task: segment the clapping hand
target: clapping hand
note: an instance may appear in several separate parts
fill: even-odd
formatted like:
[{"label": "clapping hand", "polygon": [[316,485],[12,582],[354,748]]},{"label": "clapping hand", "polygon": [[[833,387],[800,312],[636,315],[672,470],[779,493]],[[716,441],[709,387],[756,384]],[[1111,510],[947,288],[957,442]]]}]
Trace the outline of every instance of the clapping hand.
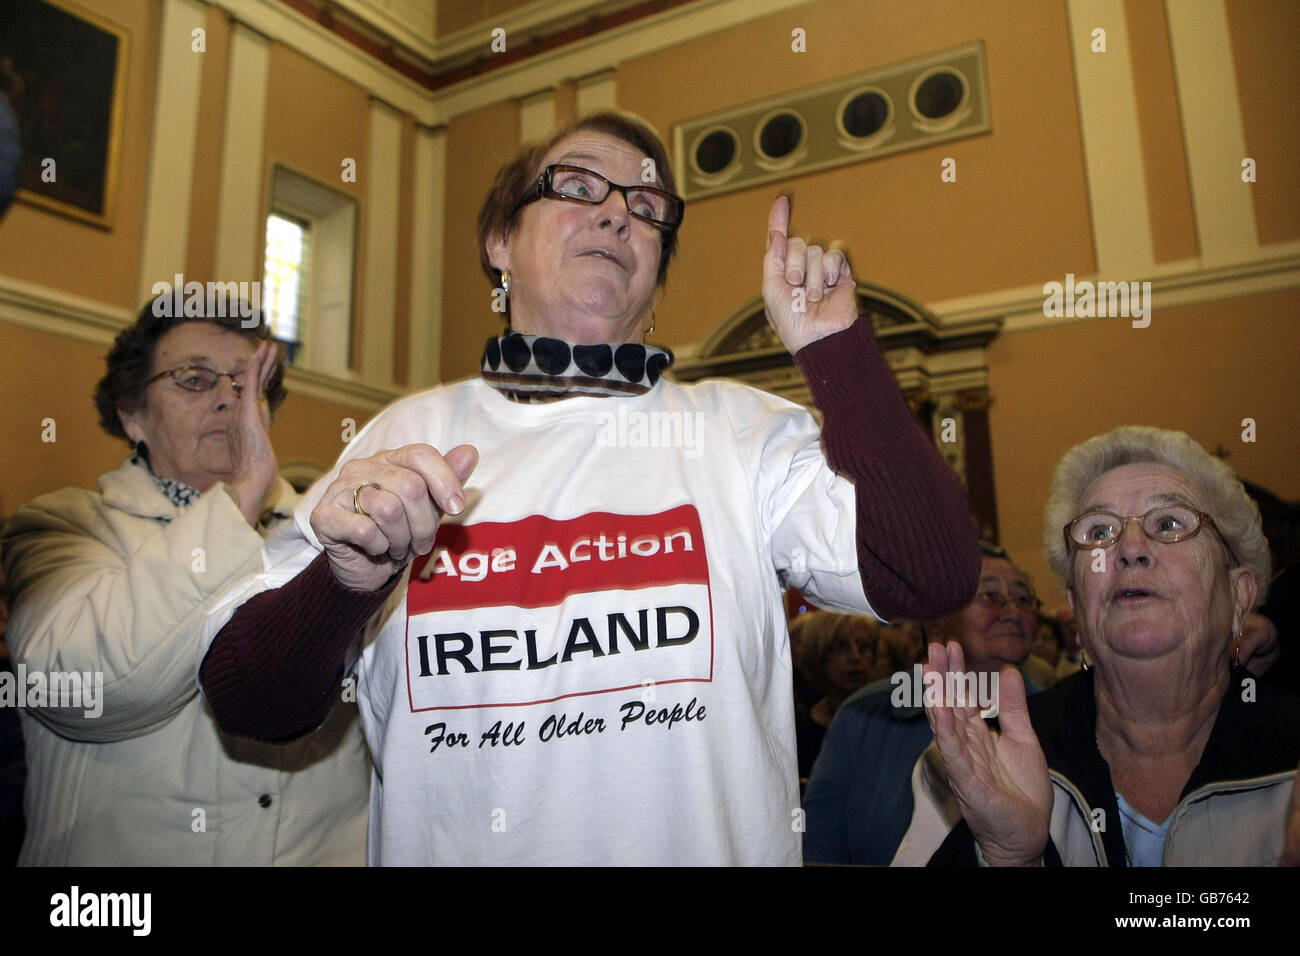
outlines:
[{"label": "clapping hand", "polygon": [[837,249],[824,250],[818,245],[808,245],[803,238],[787,236],[791,210],[790,199],[783,195],[777,197],[771,208],[768,227],[768,242],[764,260],[763,293],[766,317],[791,355],[814,341],[849,327],[858,317],[856,286],[845,254]]},{"label": "clapping hand", "polygon": [[255,527],[277,477],[277,460],[269,436],[270,410],[266,392],[277,365],[278,357],[275,343],[264,341],[258,345],[243,373],[240,396],[227,434],[232,466],[231,476],[226,483],[233,493],[246,520]]},{"label": "clapping hand", "polygon": [[[1029,719],[1023,678],[1015,668],[1007,667],[998,674],[998,715],[1002,733],[994,733],[980,715],[979,706],[926,706],[926,712],[944,761],[950,785],[986,861],[992,865],[1034,865],[1040,862],[1047,845],[1053,794],[1046,761]],[[962,646],[952,641],[945,647],[931,643],[923,674],[937,673],[942,680],[948,672],[959,673],[965,668]]]}]

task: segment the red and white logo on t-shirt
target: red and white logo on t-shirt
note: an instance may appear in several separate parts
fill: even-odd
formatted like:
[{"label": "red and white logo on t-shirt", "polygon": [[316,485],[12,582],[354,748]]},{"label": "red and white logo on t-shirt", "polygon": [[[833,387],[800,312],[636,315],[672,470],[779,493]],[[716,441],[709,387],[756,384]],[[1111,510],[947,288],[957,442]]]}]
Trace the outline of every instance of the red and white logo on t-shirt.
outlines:
[{"label": "red and white logo on t-shirt", "polygon": [[411,711],[524,705],[661,684],[712,680],[713,657],[712,607],[707,560],[698,512],[691,504],[657,514],[632,516],[597,511],[564,521],[536,515],[511,523],[442,524],[430,555],[414,564],[407,595],[406,670]]}]

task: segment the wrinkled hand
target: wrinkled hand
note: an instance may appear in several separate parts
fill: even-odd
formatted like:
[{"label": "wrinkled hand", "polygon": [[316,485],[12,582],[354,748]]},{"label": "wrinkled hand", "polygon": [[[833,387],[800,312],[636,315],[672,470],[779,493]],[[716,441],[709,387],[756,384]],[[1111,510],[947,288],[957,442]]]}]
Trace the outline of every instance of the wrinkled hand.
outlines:
[{"label": "wrinkled hand", "polygon": [[265,392],[276,367],[278,357],[275,344],[264,340],[258,346],[242,375],[242,391],[229,427],[227,438],[232,462],[232,474],[226,484],[234,493],[245,519],[255,527],[277,478],[277,460],[269,437],[270,411]]},{"label": "wrinkled hand", "polygon": [[778,196],[772,206],[769,218],[768,243],[764,260],[763,293],[766,317],[792,355],[809,343],[849,327],[858,317],[856,287],[847,258],[839,249],[824,250],[818,245],[809,246],[801,237],[787,237],[791,208],[788,196]]},{"label": "wrinkled hand", "polygon": [[1245,618],[1242,632],[1236,643],[1236,658],[1255,676],[1263,676],[1280,656],[1281,648],[1276,627],[1267,617],[1257,613],[1251,613]]},{"label": "wrinkled hand", "polygon": [[[926,712],[943,757],[951,788],[987,862],[994,866],[1035,865],[1041,860],[1047,845],[1053,794],[1045,758],[1029,720],[1023,679],[1017,669],[1008,667],[998,675],[998,715],[1002,733],[994,733],[980,716],[979,706],[926,706]],[[929,646],[929,661],[923,665],[923,674],[961,673],[965,668],[962,646],[951,641],[946,648],[936,642]]]},{"label": "wrinkled hand", "polygon": [[[414,444],[346,462],[311,514],[310,524],[325,550],[337,581],[355,590],[375,591],[418,555],[429,554],[443,513],[458,515],[465,507],[464,484],[478,462],[478,452],[472,445],[460,445],[441,455],[428,444]],[[354,493],[366,481],[379,485],[362,488],[356,499],[365,514],[354,511]]]}]

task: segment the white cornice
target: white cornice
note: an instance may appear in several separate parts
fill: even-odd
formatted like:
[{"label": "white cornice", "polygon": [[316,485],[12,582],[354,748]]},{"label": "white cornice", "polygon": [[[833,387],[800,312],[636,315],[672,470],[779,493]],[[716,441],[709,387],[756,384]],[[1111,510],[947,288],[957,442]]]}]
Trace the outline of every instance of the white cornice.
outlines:
[{"label": "white cornice", "polygon": [[[1194,259],[1161,264],[1145,275],[1076,275],[1075,281],[1151,281],[1152,321],[1159,321],[1159,310],[1186,305],[1215,301],[1283,289],[1300,287],[1300,240],[1261,248],[1259,258],[1226,266],[1204,268]],[[925,304],[947,328],[996,316],[1004,319],[1003,332],[1015,332],[1060,325],[1072,322],[1105,320],[1086,317],[1047,317],[1043,312],[1045,297],[1042,284],[1008,289]],[[1044,282],[1064,282],[1064,275],[1045,277]]]},{"label": "white cornice", "polygon": [[[0,321],[53,336],[67,338],[107,349],[121,331],[135,321],[136,313],[100,302],[69,294],[0,274]],[[396,388],[377,387],[355,380],[335,377],[291,367],[286,372],[286,386],[292,394],[375,412],[404,393]]]},{"label": "white cornice", "polygon": [[[1215,268],[1200,268],[1198,260],[1183,260],[1159,265],[1146,276],[1122,276],[1076,275],[1076,281],[1151,281],[1152,321],[1159,322],[1161,310],[1300,287],[1300,240],[1261,248],[1259,259]],[[954,330],[972,327],[992,319],[1000,319],[1002,334],[1059,326],[1075,322],[1112,321],[1106,318],[1084,317],[1047,317],[1043,312],[1045,297],[1041,284],[1009,288],[957,298],[923,303],[924,307],[936,316],[943,329]],[[704,340],[674,347],[680,365],[694,360],[706,344]],[[1044,282],[1065,280],[1063,275],[1044,278]]]},{"label": "white cornice", "polygon": [[436,92],[430,91],[378,61],[335,34],[277,0],[205,0],[251,28],[338,73],[427,126],[440,126],[455,116],[502,101],[525,96],[567,81],[616,67],[621,62],[768,15],[807,4],[807,0],[706,0],[664,11],[536,55]]},{"label": "white cornice", "polygon": [[426,37],[366,0],[334,0],[335,4],[358,20],[382,31],[431,63],[438,64],[471,53],[477,48],[487,52],[491,38],[491,30],[498,27],[506,29],[508,44],[510,35],[533,32],[539,28],[558,29],[591,16],[606,16],[632,5],[638,0],[594,2],[590,0],[539,0],[503,13],[492,21],[486,20],[438,38],[432,33]]}]

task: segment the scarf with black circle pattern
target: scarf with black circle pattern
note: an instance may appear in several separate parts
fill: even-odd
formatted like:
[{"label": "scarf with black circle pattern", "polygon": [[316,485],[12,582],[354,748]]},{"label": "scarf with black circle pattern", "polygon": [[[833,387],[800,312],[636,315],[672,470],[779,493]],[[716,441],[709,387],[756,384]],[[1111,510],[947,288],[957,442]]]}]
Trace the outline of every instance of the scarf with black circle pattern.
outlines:
[{"label": "scarf with black circle pattern", "polygon": [[653,387],[674,358],[669,350],[641,343],[576,345],[557,338],[511,332],[487,340],[482,360],[482,375],[487,382],[511,400],[523,403],[550,402],[579,395],[622,396],[645,394]]}]

